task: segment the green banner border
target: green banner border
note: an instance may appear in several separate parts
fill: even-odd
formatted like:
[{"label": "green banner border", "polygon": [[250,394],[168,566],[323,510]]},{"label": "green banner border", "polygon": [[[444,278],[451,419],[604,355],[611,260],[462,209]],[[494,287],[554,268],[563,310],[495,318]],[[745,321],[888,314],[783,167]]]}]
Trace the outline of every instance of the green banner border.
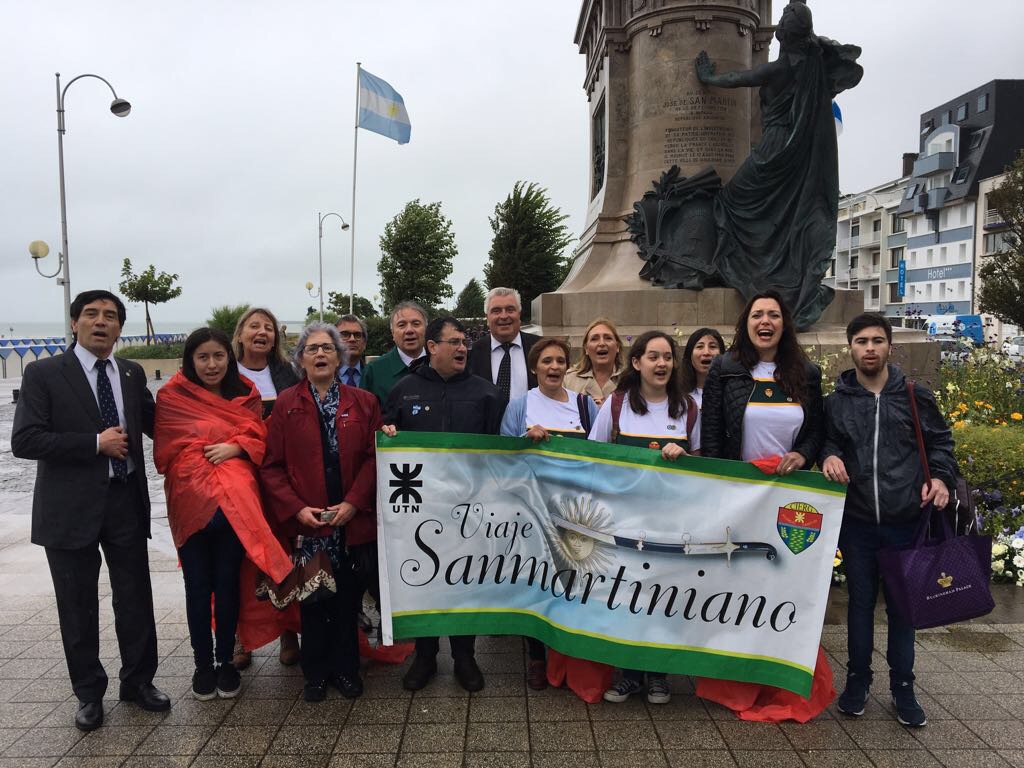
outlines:
[{"label": "green banner border", "polygon": [[397,612],[393,615],[393,632],[396,640],[457,634],[506,635],[531,636],[566,655],[598,661],[617,667],[733,680],[774,686],[788,690],[806,698],[810,695],[813,679],[813,670],[784,660],[683,646],[672,646],[631,643],[601,635],[576,631],[554,623],[540,614],[522,609],[488,608],[467,608],[441,611]]},{"label": "green banner border", "polygon": [[674,462],[664,460],[659,452],[646,448],[611,444],[594,441],[555,437],[546,442],[536,443],[526,438],[452,433],[399,432],[393,439],[377,432],[377,448],[379,452],[404,452],[415,451],[473,453],[529,453],[679,474],[707,476],[735,482],[754,483],[842,497],[846,494],[846,487],[830,481],[820,472],[800,471],[784,476],[766,474],[750,463],[730,460],[701,457],[681,456]]}]

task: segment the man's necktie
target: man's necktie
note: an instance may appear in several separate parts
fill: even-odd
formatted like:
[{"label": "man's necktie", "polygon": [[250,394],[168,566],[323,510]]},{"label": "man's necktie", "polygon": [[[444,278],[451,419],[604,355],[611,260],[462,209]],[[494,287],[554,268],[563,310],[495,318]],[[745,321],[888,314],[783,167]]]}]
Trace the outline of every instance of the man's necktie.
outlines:
[{"label": "man's necktie", "polygon": [[357,379],[358,373],[357,369],[353,367],[348,367],[343,375],[344,383],[349,386],[357,386],[358,384]]},{"label": "man's necktie", "polygon": [[[109,359],[96,361],[97,377],[97,396],[101,415],[105,429],[119,426],[120,424],[112,387],[108,373],[111,363]],[[110,465],[115,478],[124,483],[127,478],[127,461],[122,459],[110,458]]]},{"label": "man's necktie", "polygon": [[510,398],[511,376],[511,358],[510,351],[512,343],[503,343],[500,347],[504,350],[504,354],[500,363],[496,382],[495,382],[501,396],[507,402]]}]

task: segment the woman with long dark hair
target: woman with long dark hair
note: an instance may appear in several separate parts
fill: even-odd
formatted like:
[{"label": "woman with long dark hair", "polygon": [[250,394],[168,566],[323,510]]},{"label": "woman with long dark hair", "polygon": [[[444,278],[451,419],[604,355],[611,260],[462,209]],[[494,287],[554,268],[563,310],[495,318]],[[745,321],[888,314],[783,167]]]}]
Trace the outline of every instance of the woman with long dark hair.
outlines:
[{"label": "woman with long dark hair", "polygon": [[[629,352],[626,372],[620,379],[616,392],[603,403],[590,435],[591,440],[657,449],[666,460],[675,461],[679,456],[698,451],[701,446],[696,404],[680,387],[679,351],[673,337],[660,331],[647,331],[635,339]],[[625,668],[620,680],[605,691],[603,700],[615,703],[625,702],[630,696],[643,690],[645,671]],[[666,673],[646,671],[648,703],[666,704],[671,700]]]},{"label": "woman with long dark hair", "polygon": [[688,339],[682,354],[680,376],[682,390],[696,402],[699,410],[702,406],[704,385],[713,360],[727,350],[721,334],[715,329],[704,327],[693,332]]},{"label": "woman with long dark hair", "polygon": [[[192,687],[196,699],[233,698],[240,690],[240,677],[231,660],[240,607],[240,568],[246,554],[261,571],[280,581],[291,571],[291,561],[274,536],[263,515],[256,466],[264,458],[266,432],[259,393],[251,382],[240,376],[228,336],[218,329],[202,328],[190,334],[184,345],[182,368],[157,394],[153,461],[165,480],[169,524],[181,563],[186,593],[186,611],[195,664]],[[216,647],[211,638],[211,596],[216,620]]]},{"label": "woman with long dark hair", "polygon": [[[797,339],[795,322],[781,294],[771,290],[753,295],[737,320],[732,348],[712,362],[704,386],[701,431],[703,456],[756,462],[764,468],[777,461],[774,472],[783,475],[813,466],[823,445],[824,425],[820,369],[808,360]],[[819,714],[835,696],[830,669],[824,654],[820,649],[809,699],[772,686],[705,678],[697,678],[697,695],[733,709],[742,719],[768,721],[794,719],[804,723]]]}]

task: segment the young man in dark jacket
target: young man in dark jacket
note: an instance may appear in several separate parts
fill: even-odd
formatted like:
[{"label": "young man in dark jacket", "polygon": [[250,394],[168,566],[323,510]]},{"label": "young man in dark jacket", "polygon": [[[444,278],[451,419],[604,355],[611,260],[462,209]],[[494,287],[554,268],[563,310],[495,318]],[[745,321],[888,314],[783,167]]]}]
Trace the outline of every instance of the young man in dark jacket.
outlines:
[{"label": "young man in dark jacket", "polygon": [[[841,712],[855,717],[863,714],[872,678],[871,664],[874,611],[879,579],[877,552],[882,547],[905,545],[912,540],[923,510],[930,504],[941,510],[947,504],[956,473],[952,436],[929,389],[915,382],[914,389],[932,482],[927,485],[919,455],[907,382],[900,369],[887,363],[891,348],[891,326],[885,317],[870,312],[855,317],[846,328],[854,369],[845,371],[838,380],[836,391],[825,400],[826,439],[820,462],[826,478],[849,485],[839,544],[845,561],[849,596],[847,684],[836,705]],[[913,691],[914,629],[889,608],[887,660],[890,668],[890,687],[898,721],[907,726],[925,726],[926,716]],[[889,593],[883,582],[888,610]]]},{"label": "young man in dark jacket", "polygon": [[[465,329],[454,317],[442,317],[430,322],[426,330],[427,360],[414,366],[409,374],[394,386],[387,398],[383,415],[384,433],[393,437],[398,431],[445,432],[480,434],[498,434],[505,404],[492,382],[469,373],[466,369],[468,353]],[[475,636],[451,636],[450,640],[456,680],[469,692],[482,690],[485,681],[475,659]],[[424,688],[437,671],[436,658],[439,648],[439,637],[425,637],[416,639],[416,657],[402,680],[406,690],[416,691]]]}]

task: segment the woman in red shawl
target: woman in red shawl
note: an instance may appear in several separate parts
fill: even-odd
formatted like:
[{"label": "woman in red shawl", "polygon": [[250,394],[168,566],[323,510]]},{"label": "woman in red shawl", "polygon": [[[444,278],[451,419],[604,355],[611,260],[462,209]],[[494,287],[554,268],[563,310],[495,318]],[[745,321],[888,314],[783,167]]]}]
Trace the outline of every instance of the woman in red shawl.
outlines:
[{"label": "woman in red shawl", "polygon": [[[252,383],[239,375],[228,337],[219,330],[204,327],[192,333],[185,342],[182,369],[157,394],[153,462],[164,477],[169,525],[178,551],[185,583],[187,618],[196,667],[192,687],[196,699],[234,698],[240,688],[240,676],[231,661],[239,615],[240,593],[239,571],[245,554],[276,582],[285,579],[293,564],[269,528],[261,507],[257,469],[265,454],[266,428],[262,422],[260,395]],[[211,637],[211,595],[216,623],[216,650]]]}]

